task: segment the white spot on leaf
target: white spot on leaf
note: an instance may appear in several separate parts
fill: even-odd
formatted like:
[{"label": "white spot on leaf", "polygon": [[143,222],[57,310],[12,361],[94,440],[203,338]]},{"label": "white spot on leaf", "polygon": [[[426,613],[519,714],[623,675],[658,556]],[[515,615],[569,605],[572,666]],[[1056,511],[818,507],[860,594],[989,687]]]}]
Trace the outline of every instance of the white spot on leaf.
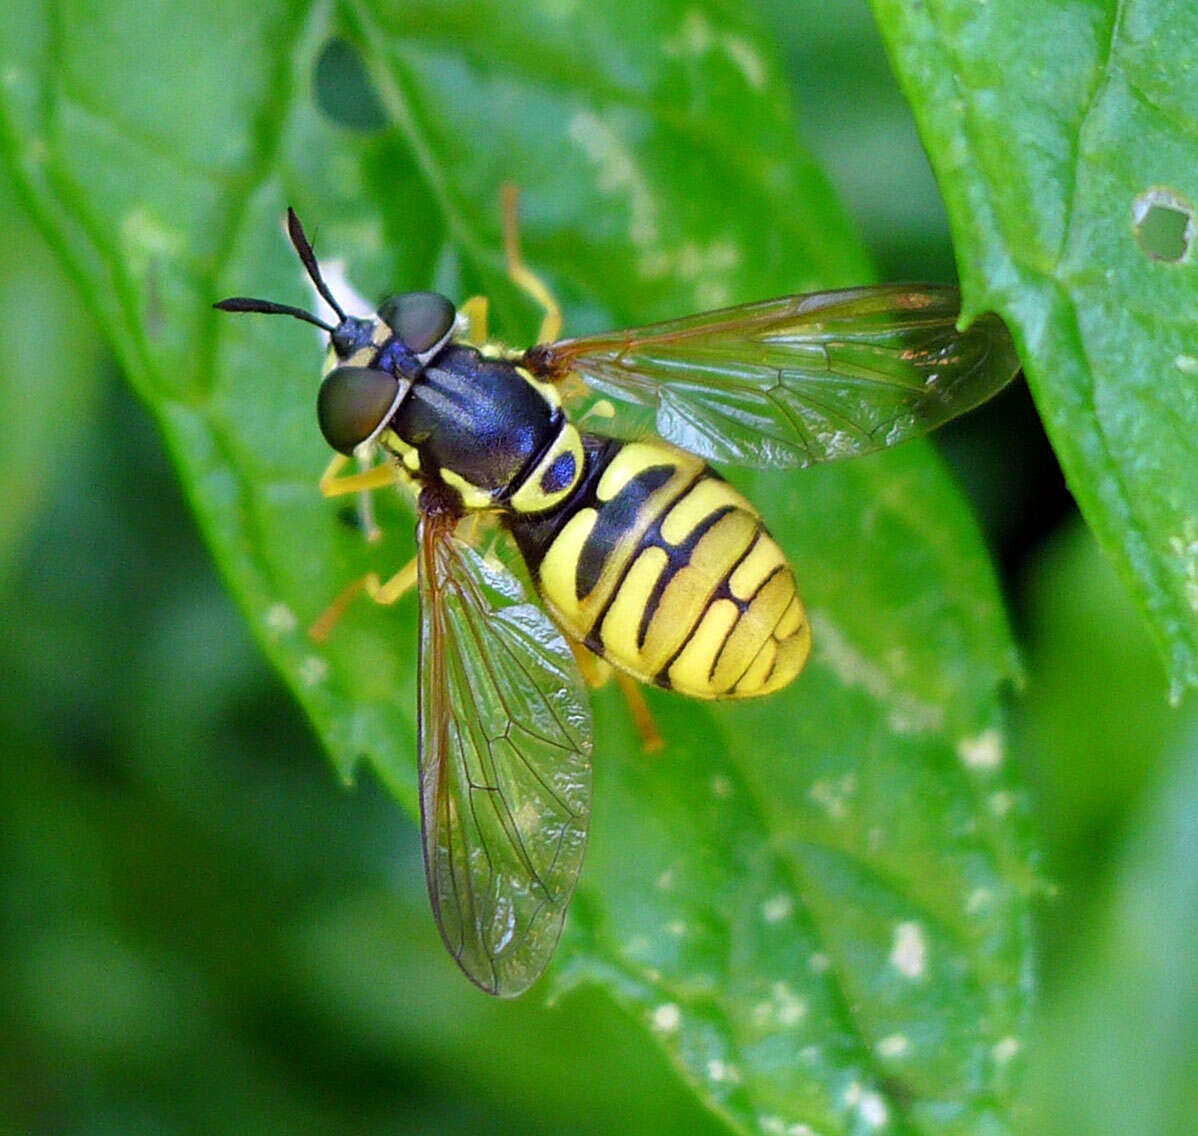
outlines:
[{"label": "white spot on leaf", "polygon": [[926,971],[927,953],[927,943],[922,925],[915,921],[906,921],[896,925],[892,947],[889,958],[891,965],[906,978],[914,980],[923,977]]},{"label": "white spot on leaf", "polygon": [[718,1058],[712,1058],[707,1063],[706,1069],[709,1080],[716,1083],[724,1083],[739,1084],[741,1079],[739,1070],[733,1065]]},{"label": "white spot on leaf", "polygon": [[834,623],[821,613],[812,611],[813,632],[820,662],[829,667],[845,686],[862,688],[875,700],[888,709],[888,723],[897,733],[910,734],[942,729],[944,713],[941,707],[921,700],[897,686],[891,675],[876,663],[862,655]]},{"label": "white spot on leaf", "polygon": [[1169,541],[1170,548],[1179,559],[1182,572],[1185,578],[1185,589],[1187,601],[1192,610],[1198,613],[1198,524],[1192,521],[1186,520],[1184,535],[1172,536]]},{"label": "white spot on leaf", "polygon": [[1004,757],[1001,735],[997,729],[989,729],[975,737],[962,739],[957,746],[958,755],[965,766],[978,771],[992,771],[1000,766]]},{"label": "white spot on leaf", "polygon": [[739,68],[751,87],[758,90],[764,86],[766,79],[766,70],[764,62],[748,42],[740,37],[728,32],[723,38],[725,50]]},{"label": "white spot on leaf", "polygon": [[977,888],[972,891],[967,898],[965,908],[966,914],[976,915],[989,906],[993,898],[992,892],[986,888]]},{"label": "white spot on leaf", "polygon": [[993,1049],[993,1054],[996,1061],[1000,1063],[1005,1063],[1011,1060],[1018,1052],[1020,1048],[1020,1043],[1016,1038],[1008,1036],[996,1043]]},{"label": "white spot on leaf", "polygon": [[872,1127],[879,1128],[885,1125],[888,1121],[888,1109],[882,1097],[876,1092],[870,1091],[862,1094],[858,1107],[858,1111],[863,1121]]},{"label": "white spot on leaf", "polygon": [[820,806],[832,819],[839,820],[846,816],[848,807],[846,802],[855,792],[857,785],[856,776],[850,772],[838,780],[824,778],[813,783],[808,794],[812,801]]},{"label": "white spot on leaf", "polygon": [[665,54],[675,57],[702,57],[713,51],[722,51],[739,71],[753,90],[761,89],[767,80],[765,63],[748,42],[734,33],[714,29],[702,11],[692,8],[686,12],[678,32],[662,41]]},{"label": "white spot on leaf", "polygon": [[909,1040],[904,1034],[893,1034],[880,1039],[876,1047],[879,1056],[889,1059],[893,1059],[901,1056],[909,1050]]},{"label": "white spot on leaf", "polygon": [[186,245],[184,234],[165,223],[144,206],[138,206],[125,216],[121,224],[122,247],[128,266],[134,274],[140,276],[146,272],[151,261],[179,258]]},{"label": "white spot on leaf", "polygon": [[329,672],[329,666],[326,660],[314,655],[309,655],[301,663],[298,670],[300,680],[306,687],[314,687],[326,679]]},{"label": "white spot on leaf", "polygon": [[991,794],[988,803],[992,813],[997,817],[1001,818],[1006,816],[1014,806],[1015,800],[1012,792],[1002,790]]},{"label": "white spot on leaf", "polygon": [[872,1090],[866,1090],[857,1082],[852,1082],[844,1094],[845,1105],[856,1111],[863,1121],[871,1127],[880,1128],[888,1122],[888,1110],[884,1101],[878,1093]]},{"label": "white spot on leaf", "polygon": [[686,241],[674,249],[658,249],[644,255],[638,261],[638,268],[642,276],[648,279],[657,279],[669,277],[689,282],[710,283],[710,277],[714,274],[726,273],[739,265],[741,258],[739,246],[728,240],[716,240],[704,246],[692,241]]},{"label": "white spot on leaf", "polygon": [[598,170],[598,188],[605,193],[622,195],[628,199],[630,213],[629,236],[634,245],[642,248],[655,244],[658,239],[658,207],[648,180],[637,164],[633,151],[607,122],[591,111],[578,111],[571,120],[568,129],[569,137],[582,148],[587,158]]},{"label": "white spot on leaf", "polygon": [[643,935],[635,935],[626,942],[625,947],[626,953],[631,956],[639,956],[648,952],[651,945],[649,939]]},{"label": "white spot on leaf", "polygon": [[775,1005],[775,1015],[779,1024],[788,1027],[797,1024],[805,1015],[807,1011],[807,1004],[805,1000],[795,994],[787,983],[780,981],[773,984],[772,989]]},{"label": "white spot on leaf", "polygon": [[779,893],[764,902],[762,906],[762,917],[766,923],[775,924],[787,918],[794,912],[794,900],[789,894]]},{"label": "white spot on leaf", "polygon": [[673,1003],[664,1003],[655,1008],[652,1015],[652,1027],[662,1033],[670,1033],[676,1031],[681,1023],[681,1013],[679,1007]]},{"label": "white spot on leaf", "polygon": [[717,774],[712,777],[710,781],[710,786],[712,794],[719,798],[726,798],[730,796],[733,790],[733,786],[729,777],[721,774]]},{"label": "white spot on leaf", "polygon": [[296,629],[298,622],[295,615],[287,605],[282,603],[274,603],[268,610],[265,617],[265,623],[269,631],[276,635],[288,634]]}]

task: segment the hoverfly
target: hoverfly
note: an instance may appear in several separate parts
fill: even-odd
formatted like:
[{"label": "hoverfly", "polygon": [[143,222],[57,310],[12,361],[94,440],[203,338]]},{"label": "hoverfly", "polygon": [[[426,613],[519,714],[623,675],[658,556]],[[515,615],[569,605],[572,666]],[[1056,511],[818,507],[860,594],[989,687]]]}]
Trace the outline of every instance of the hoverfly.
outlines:
[{"label": "hoverfly", "polygon": [[[505,195],[505,246],[510,277],[545,309],[537,345],[513,350],[487,338],[485,297],[470,299],[461,310],[435,292],[410,292],[389,297],[366,319],[347,315],[329,290],[296,214],[287,210],[290,241],[337,323],[288,305],[239,297],[219,302],[218,309],[292,315],[326,330],[331,342],[317,401],[319,425],[335,454],[319,485],[326,498],[396,485],[416,497],[418,554],[386,583],[371,575],[347,589],[314,630],[319,636],[355,590],[390,604],[415,585],[420,609],[418,762],[424,860],[432,908],[445,945],[467,976],[488,993],[514,997],[538,978],[554,952],[582,862],[590,809],[592,726],[584,673],[594,686],[605,663],[616,669],[646,742],[654,728],[633,679],[703,699],[766,695],[792,682],[806,662],[812,638],[789,564],[751,503],[706,463],[786,469],[863,454],[924,433],[992,396],[1019,368],[1009,333],[991,314],[958,331],[959,294],[940,286],[880,286],[784,297],[620,332],[563,340],[560,308],[518,255],[514,189]],[[469,522],[483,514],[512,536],[542,603],[531,603],[514,572],[476,550]],[[604,431],[581,430],[571,404],[590,391],[603,397],[611,420]],[[650,414],[656,436],[619,427]],[[369,468],[344,475],[351,456]]]}]

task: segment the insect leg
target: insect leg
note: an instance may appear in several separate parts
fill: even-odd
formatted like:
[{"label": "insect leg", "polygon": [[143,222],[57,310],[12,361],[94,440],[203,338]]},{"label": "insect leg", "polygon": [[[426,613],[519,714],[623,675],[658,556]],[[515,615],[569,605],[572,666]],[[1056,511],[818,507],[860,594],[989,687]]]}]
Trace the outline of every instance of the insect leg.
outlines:
[{"label": "insect leg", "polygon": [[476,295],[464,302],[459,309],[459,316],[463,318],[467,325],[467,329],[463,337],[465,341],[479,348],[487,342],[488,334],[488,318],[489,302],[487,297],[482,295]]},{"label": "insect leg", "polygon": [[394,484],[396,480],[396,471],[389,462],[384,462],[364,472],[342,476],[339,473],[350,460],[344,455],[338,454],[333,457],[320,479],[319,488],[323,497],[330,498],[361,491],[368,491]]},{"label": "insect leg", "polygon": [[513,183],[506,183],[502,189],[502,197],[504,244],[508,274],[512,281],[544,309],[544,315],[538,336],[537,343],[549,343],[559,339],[564,321],[560,306],[542,280],[523,263],[519,249],[518,226],[518,189]]},{"label": "insect leg", "polygon": [[567,638],[568,643],[574,655],[584,680],[591,689],[598,689],[605,685],[611,677],[613,670],[610,664],[579,643]]},{"label": "insect leg", "polygon": [[646,754],[656,752],[664,748],[664,742],[638,684],[635,680],[580,644],[567,639],[588,687],[599,689],[614,675],[627,704]]},{"label": "insect leg", "polygon": [[341,476],[340,471],[349,460],[345,455],[336,454],[322,475],[318,485],[324,498],[331,498],[355,492],[359,493],[358,511],[362,529],[368,542],[374,544],[381,536],[381,531],[375,522],[370,496],[372,490],[392,484],[396,481],[396,469],[388,461],[360,473]]},{"label": "insect leg", "polygon": [[665,743],[637,682],[623,671],[615,670],[616,680],[627,703],[645,753],[654,753],[661,750]]},{"label": "insect leg", "polygon": [[418,557],[413,557],[406,565],[385,582],[380,583],[378,576],[373,573],[364,578],[363,586],[368,596],[375,602],[381,605],[392,605],[416,585]]},{"label": "insect leg", "polygon": [[357,594],[363,593],[380,605],[389,605],[395,603],[415,585],[417,577],[417,558],[415,557],[398,572],[383,583],[376,573],[370,573],[352,582],[338,594],[332,602],[310,627],[308,631],[309,637],[317,642],[324,642]]}]

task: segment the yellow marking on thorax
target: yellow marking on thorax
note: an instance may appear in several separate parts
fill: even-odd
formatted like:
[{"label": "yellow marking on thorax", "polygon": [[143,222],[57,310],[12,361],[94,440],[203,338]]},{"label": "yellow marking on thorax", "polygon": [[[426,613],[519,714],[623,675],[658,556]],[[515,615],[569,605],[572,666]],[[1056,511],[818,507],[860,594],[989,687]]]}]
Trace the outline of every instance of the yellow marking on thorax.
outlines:
[{"label": "yellow marking on thorax", "polygon": [[[509,504],[513,510],[523,513],[539,512],[551,508],[567,498],[581,479],[584,469],[583,449],[580,434],[570,422],[564,422],[555,443],[549,447],[539,463],[525,478],[517,492],[512,495]],[[568,485],[554,493],[546,493],[541,484],[543,477],[563,454],[571,454],[574,460],[574,472]]]},{"label": "yellow marking on thorax", "polygon": [[473,510],[480,510],[492,508],[494,501],[493,496],[490,491],[475,486],[459,474],[447,467],[442,467],[437,471],[446,484],[458,491],[461,496],[464,507]]},{"label": "yellow marking on thorax", "polygon": [[489,340],[476,347],[482,356],[489,359],[496,359],[511,363],[520,376],[540,393],[547,403],[556,408],[561,406],[561,396],[557,384],[540,381],[525,367],[518,362],[524,354],[523,350],[513,349],[498,341]]},{"label": "yellow marking on thorax", "polygon": [[538,391],[548,404],[555,408],[561,408],[561,397],[560,392],[556,384],[544,382],[534,377],[532,373],[522,366],[516,365],[515,369],[522,378]]},{"label": "yellow marking on thorax", "polygon": [[414,473],[420,471],[421,463],[418,449],[406,442],[394,431],[386,428],[380,435],[378,441],[383,447],[401,462],[409,470]]}]

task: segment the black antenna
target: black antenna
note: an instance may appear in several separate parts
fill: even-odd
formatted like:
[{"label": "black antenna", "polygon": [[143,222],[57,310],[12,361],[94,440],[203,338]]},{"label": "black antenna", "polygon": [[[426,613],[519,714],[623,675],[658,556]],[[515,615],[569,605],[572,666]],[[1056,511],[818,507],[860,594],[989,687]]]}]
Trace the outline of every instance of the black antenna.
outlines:
[{"label": "black antenna", "polygon": [[280,314],[289,315],[314,325],[331,334],[337,330],[311,313],[296,307],[270,301],[245,297],[233,297],[215,303],[214,307],[220,310],[236,312],[254,312],[268,314]]},{"label": "black antenna", "polygon": [[310,243],[294,210],[289,206],[287,212],[288,231],[292,242],[309,276],[317,290],[337,315],[343,324],[346,320],[347,316],[330,292],[320,273],[318,265]]},{"label": "black antenna", "polygon": [[[287,226],[291,241],[316,289],[340,319],[342,329],[349,323],[348,317],[331,293],[321,274],[311,245],[297,216],[292,208],[287,209]],[[215,308],[225,311],[288,315],[314,325],[336,337],[338,329],[304,309],[271,301],[246,297],[232,297],[213,304]]]}]

